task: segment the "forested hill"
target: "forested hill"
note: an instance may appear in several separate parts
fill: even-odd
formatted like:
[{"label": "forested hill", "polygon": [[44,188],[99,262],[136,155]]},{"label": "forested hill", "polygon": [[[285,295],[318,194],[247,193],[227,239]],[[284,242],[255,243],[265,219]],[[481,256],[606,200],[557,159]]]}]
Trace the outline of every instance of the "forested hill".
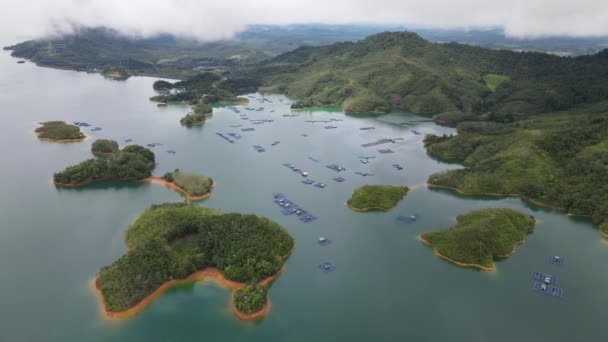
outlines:
[{"label": "forested hill", "polygon": [[549,54],[488,49],[455,43],[430,43],[412,32],[386,32],[376,34],[356,43],[340,43],[318,47],[302,47],[264,62],[255,67],[244,70],[238,75],[251,79],[260,79],[267,89],[285,93],[290,96],[304,100],[295,106],[306,107],[334,104],[342,105],[345,110],[353,112],[385,111],[392,106],[401,106],[416,112],[441,114],[438,119],[450,120],[482,115],[492,115],[495,121],[513,121],[526,114],[567,109],[576,104],[592,102],[604,99],[608,96],[608,50],[594,55],[575,57],[561,57]]},{"label": "forested hill", "polygon": [[53,38],[27,41],[8,48],[13,50],[13,56],[29,59],[42,66],[85,71],[99,71],[112,67],[122,67],[136,74],[173,77],[178,78],[190,76],[198,71],[221,70],[257,61],[270,56],[256,49],[249,48],[238,42],[225,41],[205,43],[164,34],[149,38],[135,38],[122,35],[116,31],[106,28],[87,28],[68,35]]}]

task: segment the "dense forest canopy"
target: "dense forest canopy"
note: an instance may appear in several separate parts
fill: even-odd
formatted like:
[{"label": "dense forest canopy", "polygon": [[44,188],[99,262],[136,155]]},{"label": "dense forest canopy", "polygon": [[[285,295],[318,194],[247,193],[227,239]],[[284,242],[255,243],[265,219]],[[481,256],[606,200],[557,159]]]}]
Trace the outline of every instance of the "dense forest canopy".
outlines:
[{"label": "dense forest canopy", "polygon": [[488,269],[494,267],[493,258],[505,257],[510,255],[516,245],[522,242],[527,234],[531,233],[535,225],[535,219],[512,209],[502,208],[489,208],[470,212],[457,217],[457,224],[450,229],[426,233],[421,236],[423,240],[432,246],[442,255],[454,261],[466,264],[480,265]]},{"label": "dense forest canopy", "polygon": [[92,144],[91,151],[92,153],[103,154],[110,154],[119,151],[119,146],[117,142],[113,140],[107,139],[98,139]]},{"label": "dense forest canopy", "polygon": [[53,179],[55,183],[66,185],[76,185],[83,184],[95,181],[109,180],[124,181],[137,181],[151,176],[151,171],[155,164],[155,157],[153,152],[148,149],[138,145],[130,145],[106,157],[86,160],[76,165],[67,167],[65,170],[54,174]]},{"label": "dense forest canopy", "polygon": [[[233,213],[227,214],[215,210],[188,204],[181,203],[156,205],[142,213],[127,230],[127,241],[129,248],[126,254],[112,264],[101,269],[97,281],[106,302],[106,308],[110,311],[118,311],[126,309],[137,303],[167,281],[186,277],[196,271],[209,267],[217,267],[225,277],[232,280],[254,284],[267,277],[276,274],[283,265],[283,258],[294,248],[294,241],[285,229],[267,218]],[[259,300],[242,298],[243,310],[257,307]],[[263,303],[267,299],[263,291]]]},{"label": "dense forest canopy", "polygon": [[428,181],[433,185],[453,187],[469,193],[490,193],[519,194],[534,200],[563,209],[570,213],[592,216],[594,222],[608,232],[608,101],[595,104],[579,106],[568,111],[539,115],[512,123],[482,122],[463,122],[458,125],[459,134],[451,137],[430,136],[426,139],[429,154],[438,158],[455,157],[463,159],[466,168],[441,172],[430,176]]},{"label": "dense forest canopy", "polygon": [[378,185],[365,185],[356,189],[355,190],[351,197],[346,203],[353,208],[364,210],[369,208],[372,209],[390,209],[396,206],[399,201],[402,200],[409,190],[409,188],[404,186]]}]

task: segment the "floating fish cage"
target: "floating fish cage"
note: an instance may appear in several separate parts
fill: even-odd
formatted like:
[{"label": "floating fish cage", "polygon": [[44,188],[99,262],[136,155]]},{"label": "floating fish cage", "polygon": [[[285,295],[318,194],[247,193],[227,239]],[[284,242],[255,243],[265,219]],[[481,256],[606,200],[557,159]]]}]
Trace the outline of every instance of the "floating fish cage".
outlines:
[{"label": "floating fish cage", "polygon": [[551,264],[558,265],[563,265],[567,262],[566,261],[565,259],[558,256],[551,256],[547,257],[547,262]]},{"label": "floating fish cage", "polygon": [[289,200],[284,194],[280,193],[275,193],[273,196],[274,200],[273,201],[282,208],[281,213],[284,215],[296,215],[302,221],[306,223],[311,222],[317,219],[316,217],[297,205],[297,204]]},{"label": "floating fish cage", "polygon": [[336,269],[335,265],[329,262],[324,262],[320,264],[319,263],[318,267],[320,270],[327,273],[328,272],[332,272],[336,270]]},{"label": "floating fish cage", "polygon": [[400,215],[395,218],[399,221],[407,223],[413,223],[419,219],[419,215],[417,214],[413,214],[415,215]]},{"label": "floating fish cage", "polygon": [[346,179],[342,177],[337,177],[332,179],[335,181],[338,182],[344,182]]},{"label": "floating fish cage", "polygon": [[255,131],[255,128],[251,127],[252,128],[244,128],[240,130],[244,132]]},{"label": "floating fish cage", "polygon": [[355,172],[355,174],[365,177],[368,176],[374,176],[374,174],[359,172]]},{"label": "floating fish cage", "polygon": [[557,284],[558,280],[557,277],[539,272],[533,272],[532,276],[534,280],[548,285],[552,285]]},{"label": "floating fish cage", "polygon": [[382,154],[394,153],[394,151],[390,149],[382,149],[377,151]]},{"label": "floating fish cage", "polygon": [[302,183],[309,185],[316,183],[312,180],[308,179],[304,180],[303,179]]},{"label": "floating fish cage", "polygon": [[564,289],[546,284],[544,283],[535,282],[532,287],[533,290],[543,294],[551,296],[557,298],[562,298],[564,295]]}]

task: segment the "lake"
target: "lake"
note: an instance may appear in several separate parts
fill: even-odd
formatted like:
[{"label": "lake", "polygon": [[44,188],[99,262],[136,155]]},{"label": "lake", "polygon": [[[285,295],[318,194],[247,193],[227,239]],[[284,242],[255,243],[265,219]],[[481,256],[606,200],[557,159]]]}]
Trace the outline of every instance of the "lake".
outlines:
[{"label": "lake", "polygon": [[[255,126],[228,108],[216,108],[212,119],[201,127],[185,128],[178,121],[189,110],[181,105],[161,109],[151,102],[153,78],[133,77],[125,81],[106,80],[99,75],[36,67],[33,63],[19,64],[5,52],[0,53],[0,100],[2,124],[0,142],[2,191],[0,197],[0,341],[312,341],[589,341],[602,339],[608,299],[608,245],[588,219],[572,217],[513,198],[459,195],[451,191],[426,188],[425,181],[432,172],[462,166],[433,159],[426,155],[421,136],[411,132],[442,134],[455,131],[435,124],[427,117],[399,110],[386,115],[347,115],[334,108],[295,112],[300,116],[288,118],[290,99],[279,95],[267,96],[271,103],[252,103],[238,108],[251,119],[275,120]],[[163,143],[154,148],[159,164],[154,171],[155,176],[177,169],[209,175],[216,183],[212,196],[197,205],[270,217],[285,227],[295,239],[296,248],[286,263],[286,268],[268,292],[273,308],[260,322],[243,322],[234,317],[228,306],[230,291],[206,280],[169,289],[133,318],[122,320],[105,319],[90,283],[99,268],[116,260],[125,252],[124,236],[127,226],[151,204],[184,201],[178,193],[157,184],[102,183],[75,189],[56,188],[50,181],[54,172],[91,157],[90,144],[97,138],[116,139],[123,147],[125,138],[138,144]],[[535,216],[539,222],[534,231],[509,259],[499,261],[495,273],[461,268],[443,260],[415,238],[421,233],[452,226],[456,214],[487,207],[510,207]],[[390,212],[354,212],[344,205],[354,188],[366,184],[409,185],[413,190]],[[104,129],[97,132],[83,129],[91,137],[83,142],[65,144],[39,141],[33,132],[35,122],[51,120],[85,121]],[[566,295],[560,300],[531,291],[533,271],[557,275]],[[306,224],[291,216],[283,216],[271,197],[280,191],[319,218]],[[313,180],[328,184],[324,190],[302,183],[303,178],[281,164],[290,162],[307,170]],[[383,138],[404,138],[394,143],[365,148],[360,145]],[[396,215],[419,214],[421,218],[411,225],[396,221]],[[217,136],[215,132],[234,132],[243,136],[231,144]],[[567,264],[561,267],[546,263],[547,255],[565,256]],[[316,265],[327,260],[336,264],[336,272],[321,273]],[[322,235],[334,241],[330,246],[320,246],[316,240]],[[348,170],[339,173],[325,167],[336,162]],[[267,152],[257,153],[252,146],[261,144]],[[395,153],[379,154],[377,149],[391,148]],[[245,111],[246,107],[265,107],[262,111]],[[340,184],[332,179],[340,175],[348,180]],[[406,167],[400,171],[391,166],[396,162]],[[374,157],[364,166],[359,158]],[[374,175],[365,178],[354,172],[366,172]],[[256,127],[254,132],[241,132],[245,127]],[[306,122],[335,119],[332,123]]]}]

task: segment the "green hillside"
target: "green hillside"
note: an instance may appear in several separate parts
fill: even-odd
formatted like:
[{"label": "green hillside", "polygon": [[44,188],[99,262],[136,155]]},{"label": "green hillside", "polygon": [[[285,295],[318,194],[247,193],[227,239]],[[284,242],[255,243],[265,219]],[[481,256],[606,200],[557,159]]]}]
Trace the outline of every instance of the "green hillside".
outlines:
[{"label": "green hillside", "polygon": [[432,185],[452,187],[468,193],[517,194],[575,214],[592,216],[594,222],[608,233],[608,141],[608,101],[595,104],[578,106],[566,111],[536,115],[524,120],[511,123],[481,122],[463,122],[458,125],[459,135],[447,137],[428,136],[426,140],[428,154],[440,158],[457,157],[463,159],[466,168],[440,172],[430,176],[429,181]]}]

